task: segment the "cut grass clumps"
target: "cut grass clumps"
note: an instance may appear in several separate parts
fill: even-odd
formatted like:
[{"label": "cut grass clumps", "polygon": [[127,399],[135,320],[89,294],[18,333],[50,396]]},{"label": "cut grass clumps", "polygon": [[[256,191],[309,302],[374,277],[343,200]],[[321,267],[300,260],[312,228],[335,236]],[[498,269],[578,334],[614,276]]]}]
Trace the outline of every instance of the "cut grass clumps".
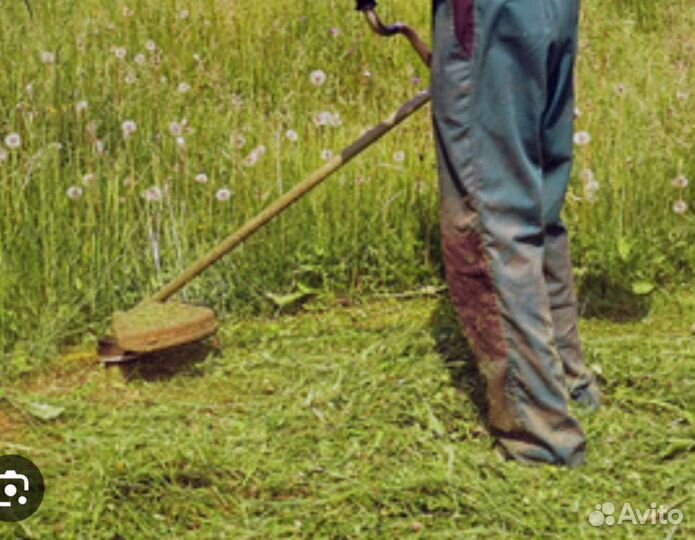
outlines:
[{"label": "cut grass clumps", "polygon": [[[695,538],[695,386],[693,380],[695,340],[688,330],[694,302],[689,292],[656,304],[646,322],[615,323],[598,320],[582,321],[581,330],[589,363],[600,375],[604,406],[595,414],[575,408],[588,438],[587,464],[577,470],[526,466],[502,460],[486,431],[479,393],[482,386],[464,346],[448,300],[441,298],[403,302],[388,300],[276,319],[255,319],[221,326],[222,352],[169,369],[174,358],[165,355],[137,370],[102,369],[97,363],[68,358],[6,387],[13,402],[0,401],[0,453],[24,453],[42,469],[48,490],[39,512],[20,525],[0,523],[0,538],[94,539],[223,538],[263,540],[287,538],[356,539],[605,539],[665,538],[675,529],[667,524],[592,526],[588,518],[598,505],[612,503],[619,513],[626,502],[643,512],[653,504],[680,509],[686,517],[671,538]],[[63,412],[53,420],[39,420],[22,405],[30,402],[59,407]]]}]

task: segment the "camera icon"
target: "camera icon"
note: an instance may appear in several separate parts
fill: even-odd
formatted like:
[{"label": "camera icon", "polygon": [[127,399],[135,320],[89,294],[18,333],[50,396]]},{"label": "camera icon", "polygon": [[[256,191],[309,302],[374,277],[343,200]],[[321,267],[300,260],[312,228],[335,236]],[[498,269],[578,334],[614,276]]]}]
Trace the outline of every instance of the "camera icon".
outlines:
[{"label": "camera icon", "polygon": [[[19,487],[23,487],[23,492],[28,493],[29,491],[29,481],[28,477],[13,470],[8,469],[4,473],[0,474],[0,489],[2,489],[2,494],[9,499],[14,498],[19,492]],[[20,495],[15,501],[20,505],[25,505],[29,499],[24,495]],[[10,508],[14,502],[5,500],[0,500],[0,507]]]}]

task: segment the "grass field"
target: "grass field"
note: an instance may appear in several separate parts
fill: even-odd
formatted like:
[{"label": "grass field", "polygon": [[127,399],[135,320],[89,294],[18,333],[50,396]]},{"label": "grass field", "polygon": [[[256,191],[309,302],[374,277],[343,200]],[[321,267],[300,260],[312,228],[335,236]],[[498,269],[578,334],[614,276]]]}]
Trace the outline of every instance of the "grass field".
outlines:
[{"label": "grass field", "polygon": [[[601,379],[605,406],[596,414],[577,411],[589,438],[588,464],[577,470],[525,467],[503,461],[486,431],[480,384],[441,285],[435,162],[428,112],[419,114],[186,289],[183,297],[212,306],[223,316],[219,351],[198,346],[130,368],[103,370],[93,351],[114,310],[130,307],[180,271],[186,264],[430,83],[407,43],[371,37],[349,0],[210,0],[206,2],[58,0],[24,1],[0,0],[0,453],[29,455],[42,469],[49,488],[39,513],[17,524],[0,523],[0,538],[139,540],[166,538],[497,539],[686,539],[695,537],[695,294],[695,198],[689,180],[695,178],[695,11],[692,0],[583,0],[578,80],[576,165],[565,211],[571,234],[587,359]],[[592,527],[588,516],[603,502],[647,511],[652,503],[684,512],[681,525]],[[428,34],[430,1],[381,0],[383,18],[409,21]]]},{"label": "grass field", "polygon": [[[43,508],[21,525],[0,524],[0,538],[118,539],[195,538],[256,539],[279,538],[363,538],[638,539],[693,538],[695,531],[695,391],[692,375],[695,342],[684,315],[693,312],[695,301],[687,292],[660,298],[647,319],[626,324],[589,319],[581,323],[589,361],[603,376],[604,406],[595,416],[579,410],[589,441],[588,465],[573,471],[522,466],[501,460],[480,418],[480,388],[444,296],[375,300],[343,308],[324,306],[301,315],[228,323],[221,333],[222,353],[153,361],[136,371],[105,371],[88,355],[72,353],[13,387],[6,387],[0,414],[0,453],[27,452],[45,472],[48,488]],[[663,525],[592,527],[587,520],[595,505],[607,502],[620,509],[625,502],[642,511],[654,503],[681,509],[686,518],[678,528]],[[53,407],[50,421],[34,417],[38,405]]]},{"label": "grass field", "polygon": [[[19,373],[36,367],[62,344],[78,342],[103,330],[113,309],[131,306],[307,173],[428,84],[427,72],[405,42],[381,40],[369,34],[350,0],[252,2],[248,0],[100,2],[93,0],[47,0],[35,4],[32,19],[21,0],[0,2],[0,207],[0,350],[3,372]],[[584,0],[579,66],[577,131],[590,143],[577,146],[577,164],[565,216],[571,227],[578,281],[586,298],[606,296],[607,291],[637,294],[692,280],[695,258],[692,186],[676,188],[695,175],[694,61],[692,0]],[[245,249],[221,263],[188,289],[187,296],[236,313],[273,312],[267,293],[288,294],[305,287],[353,295],[439,284],[436,179],[429,116],[426,112],[413,119],[250,242]],[[383,18],[408,20],[428,34],[430,2],[382,1]]]}]

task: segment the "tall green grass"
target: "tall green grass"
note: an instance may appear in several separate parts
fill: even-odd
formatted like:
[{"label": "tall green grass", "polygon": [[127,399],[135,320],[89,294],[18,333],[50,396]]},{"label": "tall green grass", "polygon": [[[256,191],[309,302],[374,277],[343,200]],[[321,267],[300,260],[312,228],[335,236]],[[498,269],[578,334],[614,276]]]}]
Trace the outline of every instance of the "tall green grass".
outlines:
[{"label": "tall green grass", "polygon": [[[35,4],[32,18],[22,1],[0,3],[0,137],[19,133],[22,146],[4,150],[0,168],[0,352],[13,351],[13,364],[20,370],[57,344],[101,331],[112,309],[132,305],[321,163],[323,150],[338,150],[429,83],[426,71],[405,43],[372,37],[348,0],[313,3],[291,0],[262,3],[247,0],[195,2],[138,0],[129,3],[53,0]],[[577,129],[591,134],[591,143],[577,148],[577,165],[567,208],[580,283],[621,283],[642,292],[670,281],[689,279],[695,267],[692,188],[676,189],[670,184],[678,175],[695,178],[692,29],[695,17],[690,0],[674,0],[653,9],[643,2],[585,0],[583,9]],[[288,291],[301,285],[344,293],[415,287],[438,280],[436,174],[428,114],[413,119],[187,289],[187,297],[237,312],[253,311],[267,304],[265,293]],[[383,18],[409,20],[426,32],[429,27],[429,2],[382,1]],[[600,186],[593,203],[587,199],[581,173],[589,168]],[[314,116],[323,111],[340,114],[341,126],[317,128]],[[309,81],[313,70],[324,70],[328,80],[319,87]],[[266,150],[252,167],[244,160],[261,144]],[[138,129],[126,140],[121,129],[126,120],[134,121]],[[181,124],[185,147],[178,145],[170,123]],[[690,206],[684,215],[674,213],[673,204],[681,199]],[[161,190],[162,200],[148,201],[144,196],[155,188]],[[225,203],[215,198],[221,188],[232,192]],[[82,190],[78,199],[67,196],[71,186]],[[297,131],[299,141],[288,140],[287,130]],[[199,174],[207,175],[207,184],[195,180]]]}]

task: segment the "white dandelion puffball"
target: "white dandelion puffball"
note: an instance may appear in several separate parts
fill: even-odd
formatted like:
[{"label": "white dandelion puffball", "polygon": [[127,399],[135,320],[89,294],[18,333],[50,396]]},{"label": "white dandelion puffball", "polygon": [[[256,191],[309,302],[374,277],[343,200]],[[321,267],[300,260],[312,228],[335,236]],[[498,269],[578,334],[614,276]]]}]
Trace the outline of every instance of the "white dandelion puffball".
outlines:
[{"label": "white dandelion puffball", "polygon": [[95,178],[95,174],[91,173],[87,173],[83,175],[82,180],[83,185],[87,186],[91,185],[94,181],[96,177]]},{"label": "white dandelion puffball", "polygon": [[76,200],[82,197],[83,193],[83,189],[81,187],[77,186],[72,186],[67,189],[66,194],[71,200]]},{"label": "white dandelion puffball", "polygon": [[322,86],[326,82],[327,78],[326,73],[322,70],[313,70],[310,75],[310,80],[313,85],[318,86]]},{"label": "white dandelion puffball", "polygon": [[42,52],[41,53],[41,62],[47,65],[50,65],[55,63],[55,54],[52,52],[48,51],[44,51]]},{"label": "white dandelion puffball", "polygon": [[134,62],[139,65],[144,65],[146,62],[146,58],[144,54],[140,53],[138,53],[134,58]]},{"label": "white dandelion puffball", "polygon": [[179,136],[175,138],[176,142],[176,143],[179,148],[185,148],[186,146],[186,142],[184,137],[183,136]]},{"label": "white dandelion puffball", "polygon": [[26,93],[30,96],[33,96],[33,85],[32,83],[28,83],[25,88]]},{"label": "white dandelion puffball", "polygon": [[8,158],[8,154],[6,150],[4,148],[0,147],[0,162],[3,162],[7,160]]},{"label": "white dandelion puffball", "polygon": [[267,152],[267,149],[265,145],[258,145],[254,150],[254,152],[258,154],[259,158],[260,157],[264,156]]},{"label": "white dandelion puffball", "polygon": [[331,126],[336,128],[341,126],[342,125],[342,121],[341,117],[339,113],[333,113],[332,115],[331,113],[330,124]]},{"label": "white dandelion puffball", "polygon": [[579,107],[575,107],[574,110],[574,118],[579,118],[581,115],[581,110]]},{"label": "white dandelion puffball", "polygon": [[197,183],[204,184],[208,183],[209,179],[206,173],[200,173],[196,175],[195,180]]},{"label": "white dandelion puffball", "polygon": [[330,29],[329,34],[333,37],[335,38],[339,36],[340,34],[340,29],[336,27],[334,27]]},{"label": "white dandelion puffball", "polygon": [[124,80],[127,85],[131,85],[135,84],[136,80],[136,77],[134,73],[130,72],[125,76]]},{"label": "white dandelion puffball", "polygon": [[406,155],[404,151],[399,151],[395,153],[393,157],[395,162],[398,163],[402,163],[406,160]]},{"label": "white dandelion puffball", "polygon": [[147,40],[145,44],[145,48],[150,52],[155,52],[157,48],[157,47],[156,43],[153,40],[149,39],[151,40]]},{"label": "white dandelion puffball", "polygon": [[6,146],[10,149],[19,149],[22,143],[20,135],[17,133],[11,133],[6,136],[4,140]]},{"label": "white dandelion puffball", "polygon": [[88,102],[85,100],[81,100],[75,104],[75,111],[79,114],[87,111],[88,109]]},{"label": "white dandelion puffball", "polygon": [[286,139],[292,142],[296,142],[299,140],[299,136],[297,132],[291,129],[286,131]]},{"label": "white dandelion puffball", "polygon": [[315,125],[319,127],[328,126],[332,124],[333,118],[332,112],[324,111],[319,113],[314,117],[314,121]]},{"label": "white dandelion puffball", "polygon": [[127,51],[125,47],[115,47],[113,50],[114,54],[117,58],[122,60],[125,59],[127,55]]},{"label": "white dandelion puffball", "polygon": [[95,142],[95,146],[96,150],[99,155],[103,155],[105,152],[105,144],[103,140],[99,139],[98,138]]},{"label": "white dandelion puffball", "polygon": [[579,146],[583,146],[588,145],[591,141],[591,135],[585,131],[581,131],[574,134],[573,141],[575,145]]},{"label": "white dandelion puffball", "polygon": [[132,120],[127,120],[122,123],[121,129],[122,128],[123,135],[126,139],[130,137],[137,131],[137,127],[136,123]]},{"label": "white dandelion puffball", "polygon": [[261,157],[255,152],[251,152],[249,155],[244,158],[244,166],[247,167],[252,167],[258,163],[258,159]]},{"label": "white dandelion puffball", "polygon": [[189,84],[185,82],[181,82],[177,87],[177,91],[182,94],[187,93],[191,90],[191,88]]},{"label": "white dandelion puffball", "polygon": [[184,9],[179,12],[179,19],[184,20],[188,19],[190,15],[189,11],[185,9]]},{"label": "white dandelion puffball", "polygon": [[584,196],[587,201],[592,203],[596,201],[598,192],[600,188],[600,184],[595,180],[589,180],[584,186]]},{"label": "white dandelion puffball", "polygon": [[680,189],[684,189],[688,187],[689,183],[688,179],[684,176],[682,175],[677,176],[672,182],[672,185],[676,188]]},{"label": "white dandelion puffball", "polygon": [[158,186],[154,186],[143,192],[143,196],[147,202],[160,202],[163,198],[163,192]]},{"label": "white dandelion puffball", "polygon": [[175,122],[170,122],[169,126],[169,130],[172,136],[177,137],[181,136],[183,133],[183,127],[180,123],[173,121]]},{"label": "white dandelion puffball", "polygon": [[222,188],[217,191],[215,196],[217,200],[221,202],[225,202],[229,200],[230,199],[232,194],[230,190],[226,188]]},{"label": "white dandelion puffball", "polygon": [[686,202],[682,200],[679,200],[674,203],[673,207],[673,211],[677,214],[681,215],[685,213],[687,211],[688,207]]},{"label": "white dandelion puffball", "polygon": [[687,101],[689,97],[689,93],[687,92],[682,91],[678,91],[677,90],[676,95],[677,100],[682,101]]},{"label": "white dandelion puffball", "polygon": [[326,149],[321,152],[321,158],[325,161],[327,161],[333,158],[333,153],[330,149]]},{"label": "white dandelion puffball", "polygon": [[592,170],[590,169],[585,169],[580,172],[580,177],[585,183],[588,182],[593,181],[595,180],[595,176]]}]

